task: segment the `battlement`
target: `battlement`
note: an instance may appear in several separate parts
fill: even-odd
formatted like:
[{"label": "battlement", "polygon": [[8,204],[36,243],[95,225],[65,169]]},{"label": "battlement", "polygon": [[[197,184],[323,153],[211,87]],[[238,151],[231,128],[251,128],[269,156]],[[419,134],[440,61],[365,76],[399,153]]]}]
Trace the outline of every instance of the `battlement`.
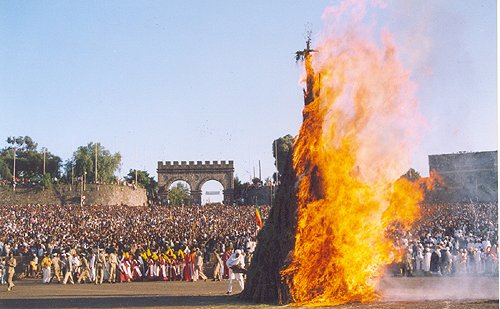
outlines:
[{"label": "battlement", "polygon": [[195,161],[168,161],[162,162],[164,161],[158,161],[158,170],[169,169],[211,169],[215,168],[220,169],[234,169],[234,163],[233,159],[228,161]]}]

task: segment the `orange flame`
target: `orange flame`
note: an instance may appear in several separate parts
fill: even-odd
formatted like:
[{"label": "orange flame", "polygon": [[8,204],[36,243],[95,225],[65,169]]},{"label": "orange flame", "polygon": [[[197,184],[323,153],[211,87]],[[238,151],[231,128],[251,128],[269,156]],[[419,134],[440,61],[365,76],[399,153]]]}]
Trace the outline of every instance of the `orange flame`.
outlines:
[{"label": "orange flame", "polygon": [[[402,178],[396,181],[409,167],[410,151],[416,143],[421,122],[414,93],[415,87],[409,79],[409,75],[397,58],[396,47],[388,33],[382,35],[382,47],[368,40],[359,27],[348,27],[343,33],[331,32],[327,33],[315,49],[319,51],[311,60],[316,74],[306,68],[306,74],[314,74],[315,79],[313,92],[318,94],[304,109],[304,121],[294,147],[294,168],[299,178],[298,189],[298,220],[295,247],[290,265],[282,274],[289,279],[291,296],[294,303],[301,305],[335,305],[351,302],[374,302],[378,297],[375,287],[385,265],[392,261],[400,254],[384,234],[396,220],[401,228],[408,229],[418,214],[418,204],[424,197],[418,185]],[[334,21],[352,7],[352,11],[359,15],[365,12],[358,2],[341,3],[340,9],[327,10],[325,17]]]}]

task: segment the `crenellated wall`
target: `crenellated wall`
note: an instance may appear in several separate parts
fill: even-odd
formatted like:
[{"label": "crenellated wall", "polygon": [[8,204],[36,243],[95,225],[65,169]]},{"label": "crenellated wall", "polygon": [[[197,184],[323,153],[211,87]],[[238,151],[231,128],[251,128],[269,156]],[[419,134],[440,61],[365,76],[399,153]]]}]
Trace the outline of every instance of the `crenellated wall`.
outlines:
[{"label": "crenellated wall", "polygon": [[221,183],[224,188],[224,202],[230,204],[233,202],[234,177],[234,163],[231,159],[230,161],[169,161],[164,162],[159,161],[157,171],[158,175],[159,197],[165,201],[168,197],[169,188],[172,183],[181,180],[187,182],[190,186],[193,203],[197,204],[201,204],[201,189],[203,184],[210,180],[215,180]]},{"label": "crenellated wall", "polygon": [[168,161],[164,162],[162,161],[158,161],[158,170],[169,169],[176,170],[187,169],[191,170],[206,169],[234,169],[234,161],[230,160],[227,164],[225,160],[221,161],[180,161]]}]

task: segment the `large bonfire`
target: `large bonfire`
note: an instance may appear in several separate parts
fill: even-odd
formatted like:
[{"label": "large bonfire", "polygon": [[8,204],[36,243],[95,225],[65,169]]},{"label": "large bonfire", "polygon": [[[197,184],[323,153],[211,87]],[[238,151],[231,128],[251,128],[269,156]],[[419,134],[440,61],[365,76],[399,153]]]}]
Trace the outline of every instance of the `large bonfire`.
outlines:
[{"label": "large bonfire", "polygon": [[[383,32],[379,43],[361,23],[366,7],[362,1],[350,1],[325,11],[325,29],[313,51],[308,48],[300,53],[305,63],[304,80],[306,84],[305,95],[304,121],[294,145],[293,166],[295,177],[296,194],[296,214],[295,238],[291,254],[281,261],[285,267],[280,272],[280,282],[268,284],[278,289],[278,302],[291,302],[301,305],[335,305],[350,302],[368,302],[377,300],[376,284],[386,265],[398,258],[399,252],[387,232],[394,226],[407,230],[418,215],[418,203],[424,198],[417,185],[399,177],[409,168],[411,148],[416,144],[421,123],[414,94],[415,87],[409,78],[410,74],[399,61],[395,44],[388,32]],[[283,210],[278,196],[277,204],[271,212],[269,228],[286,236],[288,231],[275,220]],[[249,289],[255,289],[254,276],[249,274]],[[256,263],[266,263],[258,249]],[[288,247],[286,238],[277,248]]]},{"label": "large bonfire", "polygon": [[398,252],[386,235],[388,230],[396,221],[401,229],[408,228],[418,214],[418,204],[422,199],[422,193],[411,183],[399,178],[409,167],[411,145],[415,144],[419,116],[413,86],[409,79],[409,72],[405,70],[397,58],[396,47],[388,33],[383,34],[380,46],[368,39],[369,33],[357,25],[345,28],[345,32],[339,32],[329,25],[338,24],[338,20],[350,8],[358,9],[358,14],[363,14],[363,3],[350,7],[344,3],[338,8],[327,10],[325,14],[328,30],[319,42],[314,58],[310,52],[305,57],[307,78],[314,77],[314,82],[307,85],[315,96],[304,108],[304,121],[294,147],[293,166],[298,178],[298,217],[295,246],[291,263],[283,274],[290,277],[290,289],[292,300],[298,304],[333,305],[353,301],[368,302],[376,299],[375,284],[385,265],[393,261]]}]

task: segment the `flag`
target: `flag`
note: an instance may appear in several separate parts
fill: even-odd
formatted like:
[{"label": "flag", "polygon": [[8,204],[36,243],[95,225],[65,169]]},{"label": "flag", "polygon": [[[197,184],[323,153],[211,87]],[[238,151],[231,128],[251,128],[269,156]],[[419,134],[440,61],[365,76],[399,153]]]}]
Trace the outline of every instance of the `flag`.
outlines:
[{"label": "flag", "polygon": [[259,206],[258,208],[258,204],[256,201],[255,210],[256,222],[258,227],[261,228],[262,228],[263,225],[262,220],[260,213]]}]

